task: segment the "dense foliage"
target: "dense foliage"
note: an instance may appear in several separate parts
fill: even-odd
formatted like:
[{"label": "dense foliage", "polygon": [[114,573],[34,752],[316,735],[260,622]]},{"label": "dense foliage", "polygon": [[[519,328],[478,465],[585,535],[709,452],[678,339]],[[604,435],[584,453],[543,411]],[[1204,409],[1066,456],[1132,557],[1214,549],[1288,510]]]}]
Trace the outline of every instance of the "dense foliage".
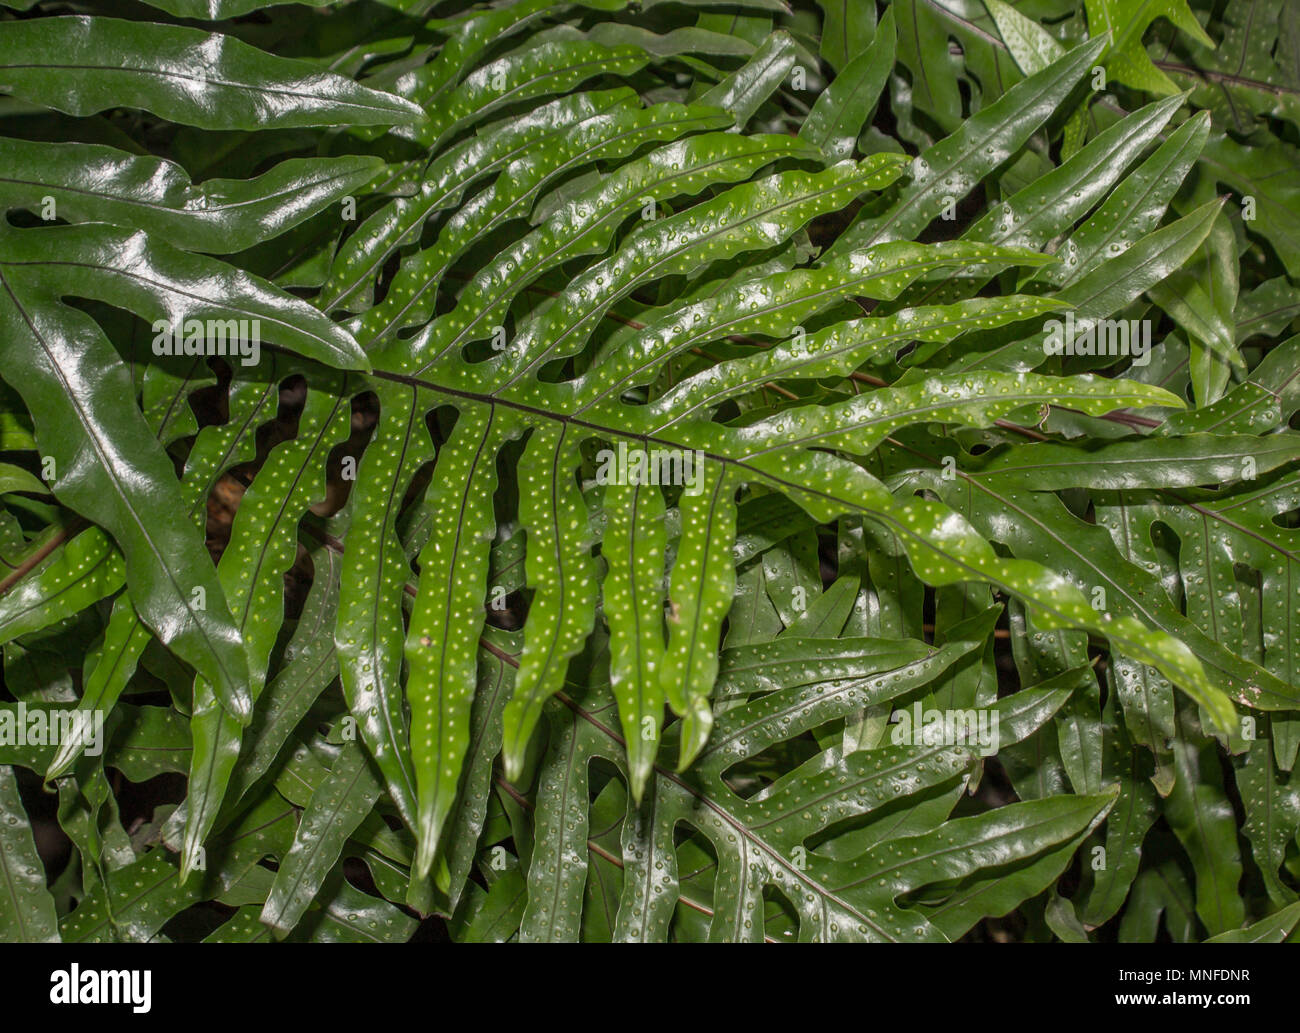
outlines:
[{"label": "dense foliage", "polygon": [[1300,464],[1300,336],[1300,8],[1286,0],[816,0],[537,0],[260,3],[256,0],[0,0],[0,644],[0,940],[1025,940],[1283,939],[1300,935]]}]

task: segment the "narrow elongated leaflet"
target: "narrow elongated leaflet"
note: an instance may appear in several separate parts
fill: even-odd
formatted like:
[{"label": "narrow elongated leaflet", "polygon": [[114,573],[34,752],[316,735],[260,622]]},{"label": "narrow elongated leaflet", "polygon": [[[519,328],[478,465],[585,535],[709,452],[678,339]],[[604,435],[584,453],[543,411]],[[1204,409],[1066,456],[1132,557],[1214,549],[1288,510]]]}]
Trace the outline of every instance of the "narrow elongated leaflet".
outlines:
[{"label": "narrow elongated leaflet", "polygon": [[964,197],[981,178],[1011,156],[1058,107],[1109,42],[1103,37],[1082,43],[1053,64],[1015,85],[997,100],[963,123],[958,131],[922,153],[913,163],[911,179],[892,206],[880,215],[861,217],[837,239],[831,250],[840,251],[888,240],[911,239],[940,215],[945,206]]},{"label": "narrow elongated leaflet", "polygon": [[731,606],[735,580],[732,552],[736,529],[735,486],[724,465],[705,461],[700,476],[700,492],[681,496],[682,532],[673,564],[668,599],[668,641],[659,676],[667,703],[683,718],[678,769],[686,769],[708,739],[713,720],[710,698],[718,668],[718,650],[722,623]]},{"label": "narrow elongated leaflet", "polygon": [[470,714],[476,682],[476,643],[485,622],[489,550],[495,529],[492,498],[496,485],[496,451],[514,431],[510,415],[488,407],[468,406],[462,409],[451,439],[440,450],[427,498],[434,511],[428,543],[419,554],[420,582],[405,641],[405,655],[409,670],[406,693],[411,705],[411,751],[416,784],[419,848],[415,869],[422,878],[429,873],[443,828],[456,798],[458,779],[469,742]]},{"label": "narrow elongated leaflet", "polygon": [[401,596],[410,571],[395,531],[398,506],[414,474],[434,454],[415,388],[389,382],[376,382],[381,412],[375,438],[359,465],[353,500],[351,547],[345,553],[335,639],[346,700],[386,782],[388,790],[407,825],[415,825],[416,792],[400,683],[403,638]]},{"label": "narrow elongated leaflet", "polygon": [[527,556],[527,579],[536,591],[524,629],[524,646],[512,696],[503,716],[506,777],[517,777],[530,736],[541,716],[543,703],[562,687],[568,660],[582,646],[594,623],[597,586],[594,561],[590,555],[586,506],[570,474],[577,461],[577,443],[564,425],[552,425],[535,431],[520,462],[520,517],[531,543]]},{"label": "narrow elongated leaflet", "polygon": [[423,121],[423,111],[404,99],[367,88],[302,62],[269,54],[230,36],[189,28],[105,17],[65,16],[9,22],[0,40],[0,76],[13,94],[79,117],[120,106],[144,109],[168,120],[208,129],[247,130],[338,125],[391,125]]},{"label": "narrow elongated leaflet", "polygon": [[7,765],[0,765],[0,874],[0,889],[5,905],[0,911],[0,931],[8,942],[32,943],[58,941],[58,927],[54,900],[46,888],[43,868],[33,840],[31,828],[20,798],[13,768]]},{"label": "narrow elongated leaflet", "polygon": [[285,160],[253,179],[210,179],[196,185],[181,166],[159,158],[132,154],[100,144],[33,142],[0,137],[0,202],[38,210],[52,197],[61,218],[79,221],[105,221],[141,229],[183,249],[222,254],[243,250],[286,231],[372,179],[383,164],[379,158],[360,156]]},{"label": "narrow elongated leaflet", "polygon": [[618,703],[619,717],[627,748],[632,797],[639,801],[652,771],[661,733],[664,699],[661,677],[664,661],[664,566],[666,545],[665,508],[662,490],[657,483],[612,483],[605,488],[603,508],[607,518],[602,552],[608,564],[603,586],[603,605],[611,636],[611,689]]},{"label": "narrow elongated leaflet", "polygon": [[[308,508],[325,497],[325,464],[332,449],[346,438],[350,423],[342,377],[309,394],[299,420],[298,435],[274,449],[243,498],[231,532],[231,539],[218,564],[218,574],[239,624],[251,672],[250,691],[254,701],[260,696],[284,611],[284,575],[292,565],[297,553],[296,525]],[[197,862],[199,848],[215,822],[241,749],[242,731],[224,712],[212,706],[212,692],[201,678],[195,680],[191,726],[194,746],[181,869],[183,879]]]}]

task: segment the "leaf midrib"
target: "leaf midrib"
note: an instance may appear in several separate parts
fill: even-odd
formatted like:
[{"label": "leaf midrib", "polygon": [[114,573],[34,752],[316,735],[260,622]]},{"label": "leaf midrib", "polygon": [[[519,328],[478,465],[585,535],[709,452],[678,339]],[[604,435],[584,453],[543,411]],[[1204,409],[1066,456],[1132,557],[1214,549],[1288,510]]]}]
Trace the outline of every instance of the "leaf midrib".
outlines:
[{"label": "leaf midrib", "polygon": [[[28,63],[0,64],[0,71],[13,70],[45,70],[128,73],[144,74],[163,79],[179,79],[221,87],[239,92],[289,97],[300,100],[304,97],[313,102],[313,106],[324,104],[324,106],[337,105],[388,114],[405,113],[404,109],[346,100],[338,97],[322,98],[315,95],[277,87],[260,86],[173,71],[126,65],[99,65],[76,63]],[[289,111],[306,111],[311,109],[298,107]]]}]

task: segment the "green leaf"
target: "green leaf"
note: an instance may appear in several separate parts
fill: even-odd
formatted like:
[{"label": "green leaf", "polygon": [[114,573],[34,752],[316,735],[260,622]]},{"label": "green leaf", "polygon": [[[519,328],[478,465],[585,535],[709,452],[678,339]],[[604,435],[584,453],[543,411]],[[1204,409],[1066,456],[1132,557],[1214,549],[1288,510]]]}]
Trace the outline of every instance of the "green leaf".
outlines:
[{"label": "green leaf", "polygon": [[664,699],[661,677],[665,654],[663,573],[666,542],[664,499],[659,487],[630,481],[628,485],[610,484],[604,492],[604,509],[607,516],[603,553],[608,565],[603,585],[603,600],[611,637],[611,688],[618,702],[620,722],[627,743],[632,795],[638,803],[651,773],[659,741]]},{"label": "green leaf", "polygon": [[489,553],[494,527],[492,495],[496,485],[495,452],[513,432],[509,419],[491,410],[465,407],[450,441],[440,450],[427,500],[435,510],[429,541],[419,555],[420,581],[406,636],[405,653],[409,670],[406,692],[411,705],[411,747],[417,791],[420,848],[415,869],[422,878],[429,873],[444,825],[453,809],[461,767],[469,744],[470,713],[476,686],[476,656],[462,652],[462,643],[475,641],[484,626]]},{"label": "green leaf", "polygon": [[408,101],[370,89],[301,62],[264,53],[235,38],[194,29],[101,17],[68,16],[10,22],[0,43],[0,73],[12,94],[80,117],[117,107],[143,108],[169,120],[210,129],[258,130],[304,126],[412,124],[422,120],[422,112]]},{"label": "green leaf", "polygon": [[1187,850],[1196,874],[1196,913],[1212,935],[1240,926],[1244,918],[1244,908],[1238,892],[1242,871],[1232,806],[1226,795],[1216,747],[1211,741],[1193,741],[1194,728],[1185,711],[1180,722],[1180,736],[1173,742],[1178,777],[1165,812],[1173,830]]},{"label": "green leaf", "polygon": [[831,161],[838,161],[851,156],[857,139],[878,99],[894,60],[895,35],[893,13],[891,7],[881,19],[869,46],[849,62],[826,90],[821,93],[800,129],[800,136],[821,149]]},{"label": "green leaf", "polygon": [[423,419],[417,411],[415,390],[400,384],[379,383],[380,418],[377,447],[369,448],[358,466],[351,520],[367,532],[351,537],[353,547],[345,553],[335,637],[344,691],[348,705],[405,822],[415,824],[416,792],[409,741],[400,688],[403,633],[401,598],[410,570],[395,532],[398,505],[417,469],[432,456],[432,448]]},{"label": "green leaf", "polygon": [[283,859],[261,914],[261,921],[283,934],[292,930],[319,892],[326,875],[336,862],[346,840],[373,806],[380,792],[380,785],[369,769],[369,760],[359,743],[351,742],[342,749],[330,769],[329,776],[312,797],[300,820],[293,842]]},{"label": "green leaf", "polygon": [[1022,71],[1029,75],[1039,71],[1061,57],[1065,52],[1063,45],[1036,22],[1001,0],[984,0],[984,4],[995,23],[1002,38]]},{"label": "green leaf", "polygon": [[[151,0],[127,18],[58,12],[17,0],[0,36],[0,209],[0,624],[5,689],[0,724],[0,861],[11,873],[10,938],[235,942],[566,941],[1282,940],[1295,937],[1300,579],[1296,262],[1290,8],[1270,0],[1189,7],[1181,0],[896,0],[885,7],[824,0],[791,13],[779,0],[512,0],[494,6]],[[42,818],[16,799],[44,775],[69,857],[48,881]],[[91,743],[70,730],[103,718]]]},{"label": "green leaf", "polygon": [[1094,36],[1109,32],[1114,38],[1105,66],[1125,85],[1159,94],[1175,92],[1176,87],[1152,62],[1143,45],[1142,38],[1147,27],[1156,18],[1164,17],[1204,46],[1213,47],[1215,43],[1205,32],[1184,0],[1085,0],[1089,30]]},{"label": "green leaf", "polygon": [[836,242],[835,249],[856,248],[881,241],[911,239],[940,215],[943,210],[967,194],[981,179],[1022,147],[1031,134],[1054,112],[1100,54],[1107,41],[1098,38],[1076,48],[1056,62],[1008,90],[1003,97],[966,122],[948,138],[925,151],[913,162],[911,181],[900,193],[896,202],[879,215],[857,220]]},{"label": "green leaf", "polygon": [[124,366],[96,324],[85,315],[44,294],[41,285],[7,267],[0,274],[0,317],[4,326],[4,364],[27,369],[33,374],[21,380],[20,390],[28,407],[40,414],[36,427],[37,439],[55,466],[55,496],[100,522],[123,550],[126,578],[142,620],[213,685],[224,706],[242,723],[249,718],[248,671],[239,632],[231,619],[222,590],[192,524],[182,516],[183,507],[168,460],[134,406],[122,407],[121,401],[134,395]]},{"label": "green leaf", "polygon": [[698,102],[726,109],[733,114],[737,127],[743,127],[776,89],[796,62],[795,43],[787,33],[777,31],[771,34],[744,65],[701,96]]},{"label": "green leaf", "polygon": [[1261,439],[1246,435],[1191,434],[1186,436],[1104,442],[1085,449],[1053,441],[1010,447],[987,455],[967,468],[968,475],[980,482],[1002,489],[1044,491],[1076,486],[1108,490],[1165,489],[1234,481],[1251,469],[1263,473],[1300,458],[1300,436],[1284,433]]},{"label": "green leaf", "polygon": [[134,311],[150,322],[154,333],[152,348],[154,355],[209,354],[228,357],[247,367],[261,361],[260,340],[332,366],[368,370],[368,361],[349,334],[310,305],[271,284],[212,259],[180,251],[139,231],[129,232],[97,224],[2,233],[7,253],[0,267],[16,291],[39,297],[74,296],[93,298]]},{"label": "green leaf", "polygon": [[564,474],[576,464],[576,445],[562,426],[535,432],[520,463],[521,521],[529,535],[528,580],[536,592],[528,613],[523,649],[513,695],[504,713],[506,778],[518,778],[528,740],[541,715],[544,702],[562,688],[567,662],[583,645],[595,620],[596,578],[587,538],[588,523],[585,505],[571,478]]},{"label": "green leaf", "polygon": [[180,166],[162,159],[128,153],[98,144],[38,143],[0,137],[0,159],[7,171],[0,183],[0,203],[40,214],[51,198],[59,217],[87,221],[107,221],[123,227],[139,228],[178,247],[222,255],[242,250],[285,232],[372,179],[383,164],[377,159],[361,156],[326,159],[290,159],[249,180],[211,179],[197,186]]},{"label": "green leaf", "polygon": [[6,904],[0,924],[0,933],[7,942],[55,942],[59,940],[55,903],[46,886],[45,870],[36,849],[28,819],[20,798],[13,768],[0,764],[0,869],[3,873]]},{"label": "green leaf", "polygon": [[1211,937],[1205,942],[1224,943],[1279,943],[1293,940],[1297,924],[1300,924],[1300,902],[1281,909],[1270,916],[1240,930],[1230,930]]}]

